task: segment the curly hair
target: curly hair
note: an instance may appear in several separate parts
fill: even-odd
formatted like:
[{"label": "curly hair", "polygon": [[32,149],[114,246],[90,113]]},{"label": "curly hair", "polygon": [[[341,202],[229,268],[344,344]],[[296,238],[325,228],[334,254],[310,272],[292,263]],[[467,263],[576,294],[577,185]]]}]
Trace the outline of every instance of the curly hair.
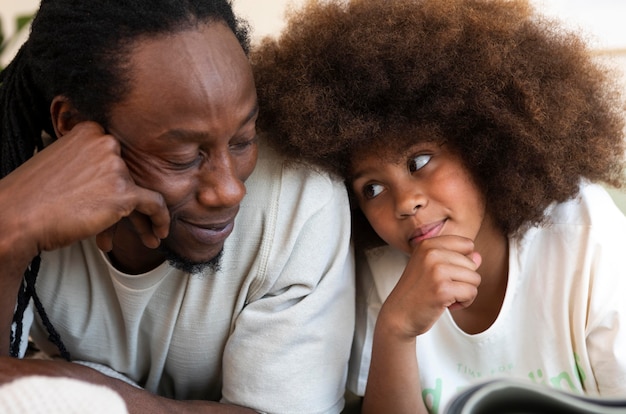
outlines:
[{"label": "curly hair", "polygon": [[486,196],[488,211],[506,235],[520,234],[527,226],[543,223],[545,207],[577,196],[581,179],[622,187],[624,179],[624,104],[611,69],[598,64],[580,35],[564,30],[557,22],[538,14],[526,0],[311,0],[300,11],[291,11],[286,30],[276,39],[267,38],[251,53],[261,110],[259,126],[273,144],[288,155],[338,174],[350,183],[350,158],[363,151],[387,149],[394,151],[425,139],[439,139],[456,152]]}]

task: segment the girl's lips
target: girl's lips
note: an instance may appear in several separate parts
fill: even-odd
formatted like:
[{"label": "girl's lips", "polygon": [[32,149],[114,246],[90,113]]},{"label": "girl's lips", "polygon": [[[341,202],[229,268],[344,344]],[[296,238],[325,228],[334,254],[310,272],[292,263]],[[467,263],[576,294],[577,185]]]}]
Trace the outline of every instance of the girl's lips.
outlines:
[{"label": "girl's lips", "polygon": [[448,219],[444,219],[444,220],[426,225],[422,226],[415,230],[409,239],[409,243],[413,246],[418,243],[426,239],[434,237],[440,234],[443,227]]}]

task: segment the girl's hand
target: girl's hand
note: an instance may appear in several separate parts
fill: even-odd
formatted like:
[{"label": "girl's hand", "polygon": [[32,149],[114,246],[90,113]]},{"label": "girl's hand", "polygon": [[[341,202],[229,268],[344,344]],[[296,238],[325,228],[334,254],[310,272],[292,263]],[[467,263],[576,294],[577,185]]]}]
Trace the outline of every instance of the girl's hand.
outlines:
[{"label": "girl's hand", "polygon": [[401,338],[412,339],[430,329],[446,308],[456,309],[469,307],[476,297],[481,278],[476,271],[481,264],[481,257],[474,249],[474,244],[472,240],[459,236],[440,236],[422,241],[415,249],[399,281],[383,305],[378,320],[387,325],[386,332],[393,332]]}]

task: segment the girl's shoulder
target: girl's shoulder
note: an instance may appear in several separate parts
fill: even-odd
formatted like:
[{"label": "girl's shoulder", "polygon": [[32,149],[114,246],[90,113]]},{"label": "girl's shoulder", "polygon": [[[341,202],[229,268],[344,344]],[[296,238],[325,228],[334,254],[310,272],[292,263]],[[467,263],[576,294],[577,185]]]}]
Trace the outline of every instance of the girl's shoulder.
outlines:
[{"label": "girl's shoulder", "polygon": [[[571,267],[572,274],[576,274],[580,269],[589,267],[594,263],[620,263],[623,259],[623,246],[626,246],[626,218],[605,188],[597,184],[582,183],[578,196],[570,200],[552,206],[546,210],[546,220],[542,225],[533,227],[526,231],[520,239],[511,239],[509,245],[510,269],[526,269],[534,263],[538,262],[545,268],[547,262],[554,263],[558,266],[554,270],[560,272]],[[538,272],[545,273],[538,268]]]},{"label": "girl's shoulder", "polygon": [[581,184],[579,194],[574,198],[565,202],[557,204],[548,209],[547,214],[546,226],[585,226],[600,230],[605,229],[609,231],[616,231],[626,228],[626,218],[623,212],[618,208],[613,199],[606,189],[602,185],[585,182]]}]

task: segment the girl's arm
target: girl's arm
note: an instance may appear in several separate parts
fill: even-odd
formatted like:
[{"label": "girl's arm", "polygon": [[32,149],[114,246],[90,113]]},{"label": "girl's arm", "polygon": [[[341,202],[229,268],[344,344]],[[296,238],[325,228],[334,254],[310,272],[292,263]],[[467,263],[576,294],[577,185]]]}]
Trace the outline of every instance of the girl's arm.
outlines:
[{"label": "girl's arm", "polygon": [[416,356],[416,337],[428,331],[439,318],[446,308],[457,309],[469,306],[474,301],[481,278],[476,271],[482,260],[474,248],[472,240],[457,236],[442,236],[426,240],[419,244],[413,252],[404,273],[383,305],[377,319],[373,341],[371,362],[363,404],[363,413],[393,412],[398,413],[427,413],[422,397],[418,363]]},{"label": "girl's arm", "polygon": [[428,413],[421,397],[421,386],[416,355],[416,337],[400,337],[389,325],[382,309],[376,324],[372,352],[372,358],[365,395],[363,400],[362,413],[380,413],[384,412],[403,413]]}]

